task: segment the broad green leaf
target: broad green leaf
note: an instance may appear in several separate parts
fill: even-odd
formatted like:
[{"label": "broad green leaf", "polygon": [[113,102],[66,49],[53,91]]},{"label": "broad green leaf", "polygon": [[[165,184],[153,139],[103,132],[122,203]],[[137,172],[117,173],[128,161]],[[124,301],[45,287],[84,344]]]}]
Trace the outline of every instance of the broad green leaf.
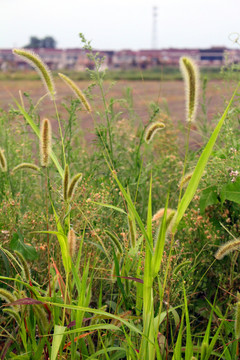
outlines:
[{"label": "broad green leaf", "polygon": [[231,105],[237,92],[238,88],[240,84],[239,83],[231,98],[223,114],[211,136],[200,157],[190,180],[187,188],[180,202],[178,207],[177,212],[173,220],[173,226],[172,231],[173,235],[176,232],[178,225],[195,194],[207,163],[212,152],[213,146],[214,146],[222,126],[226,118]]},{"label": "broad green leaf", "polygon": [[237,203],[240,204],[240,181],[239,178],[236,182],[232,182],[225,185],[223,187],[220,194],[221,200],[223,203],[225,200],[229,200]]},{"label": "broad green leaf", "polygon": [[203,214],[205,210],[208,206],[217,204],[219,201],[218,199],[217,188],[216,186],[212,186],[205,189],[201,192],[200,201],[200,213]]},{"label": "broad green leaf", "polygon": [[11,240],[10,245],[10,249],[13,251],[17,250],[18,251],[21,253],[26,260],[35,260],[38,256],[36,249],[32,246],[24,243],[24,241],[23,236],[19,233],[14,233]]},{"label": "broad green leaf", "polygon": [[64,332],[66,328],[67,327],[63,326],[55,325],[54,327],[54,331],[52,344],[51,359],[52,360],[56,360],[59,349],[63,338]]}]

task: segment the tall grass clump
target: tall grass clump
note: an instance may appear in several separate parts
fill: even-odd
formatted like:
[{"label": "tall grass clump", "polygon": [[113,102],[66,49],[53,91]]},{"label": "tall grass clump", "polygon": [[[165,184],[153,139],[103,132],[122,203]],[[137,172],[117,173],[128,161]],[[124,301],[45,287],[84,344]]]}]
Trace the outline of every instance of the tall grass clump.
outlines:
[{"label": "tall grass clump", "polygon": [[[17,115],[21,115],[39,139],[40,163],[41,167],[30,161],[24,152],[16,159],[10,159],[7,167],[2,151],[1,170],[9,169],[9,189],[12,182],[21,191],[28,185],[28,196],[20,200],[13,201],[8,190],[0,212],[2,224],[0,254],[3,260],[6,275],[1,275],[2,288],[0,294],[4,307],[2,318],[6,326],[6,330],[2,327],[1,333],[5,341],[1,351],[1,358],[18,359],[92,359],[165,360],[200,359],[237,358],[238,346],[234,339],[233,344],[226,343],[226,338],[234,333],[234,325],[226,320],[229,315],[225,305],[218,306],[218,294],[204,302],[204,310],[207,314],[207,321],[200,328],[191,301],[196,292],[188,292],[189,281],[194,278],[193,254],[183,253],[184,242],[179,241],[188,209],[198,195],[198,189],[219,134],[238,90],[234,93],[202,152],[196,156],[192,171],[186,174],[189,157],[189,142],[191,126],[196,119],[198,99],[198,70],[196,64],[188,57],[180,58],[180,65],[185,79],[187,132],[185,158],[178,157],[174,163],[177,152],[165,158],[163,164],[173,171],[169,176],[171,181],[167,184],[165,167],[157,168],[159,154],[157,145],[162,136],[168,137],[168,125],[157,103],[151,106],[148,123],[136,127],[123,119],[119,104],[128,109],[132,117],[136,116],[129,90],[124,101],[109,100],[103,85],[104,73],[101,69],[102,61],[92,50],[90,44],[82,37],[85,48],[95,69],[89,70],[92,83],[84,93],[65,75],[59,74],[78,98],[78,107],[94,119],[97,145],[97,151],[93,154],[82,149],[71,150],[71,156],[66,156],[66,145],[70,140],[62,129],[53,85],[48,71],[41,59],[28,51],[15,49],[14,53],[37,67],[53,100],[59,127],[61,149],[57,149],[58,141],[56,134],[52,134],[50,121],[46,116],[39,122],[26,107],[23,100],[15,102],[17,106]],[[86,98],[94,98],[92,90],[97,85],[102,98],[103,110],[94,112]],[[221,246],[215,255],[217,260],[239,248],[239,239]],[[12,211],[14,216],[11,234],[2,215]],[[235,338],[239,339],[239,300],[234,318],[235,328]],[[35,205],[31,215],[27,202]],[[29,179],[34,179],[36,188],[32,188]],[[221,196],[229,197],[229,188]],[[77,115],[75,106],[71,116]]]}]

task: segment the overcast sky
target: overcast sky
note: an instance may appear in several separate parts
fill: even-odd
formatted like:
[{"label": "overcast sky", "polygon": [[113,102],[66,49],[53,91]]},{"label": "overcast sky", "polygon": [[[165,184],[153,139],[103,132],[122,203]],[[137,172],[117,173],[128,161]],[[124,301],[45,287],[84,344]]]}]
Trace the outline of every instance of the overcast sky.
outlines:
[{"label": "overcast sky", "polygon": [[81,45],[78,33],[82,32],[88,40],[92,40],[92,47],[100,49],[147,49],[152,48],[153,6],[157,6],[158,10],[156,38],[157,48],[175,47],[179,48],[186,47],[191,48],[198,47],[203,48],[215,45],[216,46],[239,47],[229,40],[229,34],[234,33],[240,33],[240,0],[102,0],[0,0],[0,48],[22,47],[28,43],[30,36],[36,36],[40,38],[47,36],[52,36],[56,39],[58,48],[80,47]]}]

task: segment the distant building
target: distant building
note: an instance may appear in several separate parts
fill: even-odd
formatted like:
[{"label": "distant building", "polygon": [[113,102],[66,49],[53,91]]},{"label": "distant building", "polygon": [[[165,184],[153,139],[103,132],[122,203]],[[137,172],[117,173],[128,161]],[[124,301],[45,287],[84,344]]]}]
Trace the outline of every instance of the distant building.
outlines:
[{"label": "distant building", "polygon": [[[180,57],[183,56],[189,56],[193,58],[199,66],[221,66],[227,63],[231,63],[235,64],[240,62],[240,49],[228,49],[224,47],[214,47],[207,49],[177,49],[173,48],[156,50],[141,50],[135,51],[127,49],[118,51],[114,51],[94,50],[93,53],[98,55],[102,60],[101,70],[108,69],[128,69],[139,68],[143,69],[156,68],[163,65],[172,66],[178,66]],[[48,49],[42,48],[34,50],[44,61],[50,69],[54,70],[67,69],[79,71],[83,71],[87,68],[94,69],[94,62],[89,58],[86,50],[78,48],[74,49]],[[30,69],[30,66],[18,56],[14,55],[10,49],[0,49],[0,67],[2,71],[13,70],[21,70]]]},{"label": "distant building", "polygon": [[209,49],[201,49],[199,50],[199,54],[200,58],[199,59],[201,64],[204,65],[210,65],[208,64],[219,66],[223,65],[225,60],[225,53],[227,49],[224,47],[213,47]]}]

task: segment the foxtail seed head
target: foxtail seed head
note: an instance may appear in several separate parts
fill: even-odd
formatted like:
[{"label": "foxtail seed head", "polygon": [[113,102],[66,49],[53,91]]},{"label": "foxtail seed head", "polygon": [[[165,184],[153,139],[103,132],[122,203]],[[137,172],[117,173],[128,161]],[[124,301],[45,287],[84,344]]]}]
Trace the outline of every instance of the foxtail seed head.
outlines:
[{"label": "foxtail seed head", "polygon": [[16,299],[12,293],[5,289],[1,288],[0,291],[0,299],[1,299],[7,302],[7,303],[11,303],[16,301]]},{"label": "foxtail seed head", "polygon": [[[162,219],[165,211],[165,208],[162,208],[158,210],[154,215],[152,219],[152,222],[159,222],[160,219]],[[167,219],[170,218],[172,219],[174,215],[176,212],[176,210],[169,208],[167,208]]]},{"label": "foxtail seed head", "polygon": [[37,165],[29,163],[22,163],[13,168],[12,172],[13,172],[23,169],[32,169],[30,170],[40,171],[40,169]]},{"label": "foxtail seed head", "polygon": [[79,181],[81,181],[82,177],[82,175],[83,174],[79,173],[77,174],[71,179],[68,190],[67,199],[70,200],[72,199],[74,192]]},{"label": "foxtail seed head", "polygon": [[113,244],[117,247],[117,250],[122,256],[123,252],[122,246],[118,238],[114,234],[107,230],[105,230],[105,232],[109,237]]},{"label": "foxtail seed head", "polygon": [[67,163],[64,170],[63,185],[63,192],[64,200],[67,201],[68,199],[68,191],[69,175],[69,167]]},{"label": "foxtail seed head", "polygon": [[25,60],[27,62],[33,67],[34,67],[41,77],[43,82],[50,97],[53,101],[55,98],[55,87],[53,82],[51,73],[48,67],[47,66],[38,55],[31,51],[23,49],[13,49],[13,53],[17,55],[21,58]]},{"label": "foxtail seed head", "polygon": [[25,280],[28,282],[31,280],[30,268],[27,262],[23,256],[19,251],[15,250],[14,251],[18,258],[21,264],[23,269],[24,279]]},{"label": "foxtail seed head", "polygon": [[181,180],[179,184],[179,188],[182,188],[188,184],[193,174],[193,172],[186,174],[185,175]]},{"label": "foxtail seed head", "polygon": [[10,316],[16,321],[19,326],[21,326],[21,319],[17,311],[14,310],[10,308],[4,308],[6,309],[2,309],[3,313],[5,313]]},{"label": "foxtail seed head", "polygon": [[84,106],[86,110],[90,113],[91,112],[91,108],[90,105],[87,100],[84,94],[83,93],[78,87],[70,78],[65,75],[61,73],[58,74],[61,78],[71,89],[74,93],[80,100]]},{"label": "foxtail seed head", "polygon": [[5,172],[7,171],[7,162],[4,154],[4,150],[2,149],[0,149],[0,166],[2,171]]},{"label": "foxtail seed head", "polygon": [[180,68],[182,72],[185,81],[186,97],[187,121],[190,122],[194,122],[196,115],[197,108],[198,102],[199,78],[199,75],[197,66],[191,58],[187,57],[181,57],[180,60]]},{"label": "foxtail seed head", "polygon": [[45,118],[42,122],[41,125],[40,147],[41,163],[41,164],[43,167],[47,167],[48,166],[51,149],[51,124],[49,120]]},{"label": "foxtail seed head", "polygon": [[72,258],[73,258],[76,252],[76,237],[75,233],[73,229],[70,229],[68,233],[68,243],[69,253],[71,257]]},{"label": "foxtail seed head", "polygon": [[43,306],[42,305],[38,305],[34,304],[33,307],[33,311],[36,316],[38,320],[41,324],[45,332],[48,331],[49,326],[49,322],[48,319],[47,314]]},{"label": "foxtail seed head", "polygon": [[231,241],[230,241],[222,245],[215,254],[215,258],[218,260],[220,260],[226,255],[232,252],[232,251],[240,249],[240,239],[235,240]]},{"label": "foxtail seed head", "polygon": [[158,131],[165,128],[165,124],[159,121],[155,121],[157,122],[153,122],[148,126],[147,127],[145,131],[144,138],[146,143],[149,144],[152,140],[157,131]]}]

